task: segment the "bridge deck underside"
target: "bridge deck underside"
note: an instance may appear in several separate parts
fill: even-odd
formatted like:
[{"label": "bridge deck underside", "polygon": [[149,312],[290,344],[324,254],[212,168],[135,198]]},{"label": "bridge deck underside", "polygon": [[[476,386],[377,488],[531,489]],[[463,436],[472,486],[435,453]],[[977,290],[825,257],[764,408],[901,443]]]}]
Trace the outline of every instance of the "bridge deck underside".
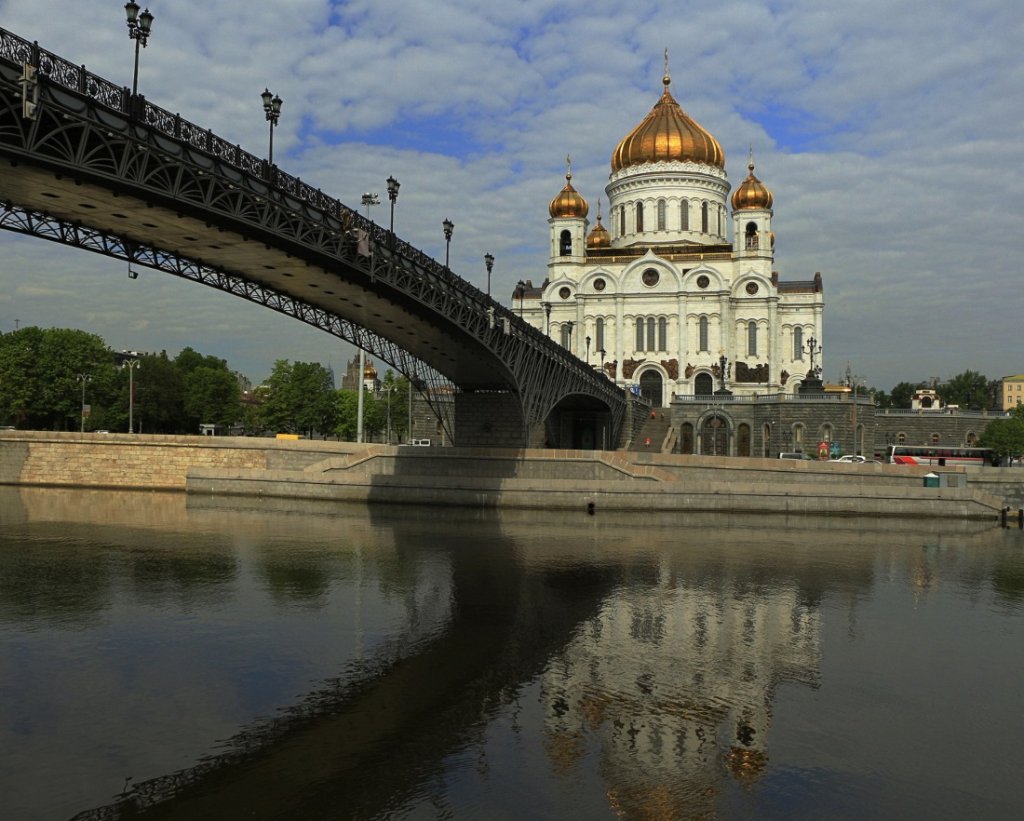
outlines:
[{"label": "bridge deck underside", "polygon": [[190,215],[187,203],[173,209],[147,202],[115,189],[77,181],[66,173],[35,168],[19,163],[0,174],[0,198],[30,209],[103,230],[121,238],[174,253],[216,269],[222,269],[346,319],[391,340],[465,389],[509,389],[480,343],[441,323],[436,312],[401,293],[372,282],[368,274],[337,263],[337,272],[303,260],[301,256],[279,249],[269,238],[261,239],[257,228],[244,232],[212,224],[209,216]]}]

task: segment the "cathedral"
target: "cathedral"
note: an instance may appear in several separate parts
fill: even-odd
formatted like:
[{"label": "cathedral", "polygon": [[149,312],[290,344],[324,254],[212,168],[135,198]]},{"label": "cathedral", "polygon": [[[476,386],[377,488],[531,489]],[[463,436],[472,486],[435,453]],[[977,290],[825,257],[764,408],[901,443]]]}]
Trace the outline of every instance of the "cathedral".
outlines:
[{"label": "cathedral", "polygon": [[549,204],[550,247],[547,279],[538,287],[529,281],[518,284],[513,303],[523,318],[624,387],[642,395],[654,408],[716,394],[736,397],[798,392],[802,384],[815,382],[819,369],[817,341],[822,338],[823,289],[820,273],[805,281],[781,281],[774,269],[773,192],[756,176],[752,153],[745,178],[731,193],[720,142],[687,114],[671,94],[667,58],[662,93],[652,110],[613,150],[606,193],[608,225],[604,224],[600,199],[593,225],[587,200],[574,188],[568,161],[565,185]]}]

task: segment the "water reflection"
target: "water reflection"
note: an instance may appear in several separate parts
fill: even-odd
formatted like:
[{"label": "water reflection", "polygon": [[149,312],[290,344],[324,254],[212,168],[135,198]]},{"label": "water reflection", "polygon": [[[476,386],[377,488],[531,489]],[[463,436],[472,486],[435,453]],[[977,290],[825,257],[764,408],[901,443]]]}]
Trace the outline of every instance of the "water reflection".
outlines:
[{"label": "water reflection", "polygon": [[[186,642],[213,693],[190,686],[180,708],[195,714],[175,756],[153,756],[143,749],[106,766],[106,784],[137,775],[126,799],[82,814],[82,818],[287,816],[303,818],[425,816],[694,817],[724,814],[799,815],[799,799],[778,799],[778,779],[795,765],[793,736],[801,722],[778,723],[780,693],[801,694],[809,715],[818,703],[845,705],[827,666],[851,679],[863,674],[857,648],[877,635],[879,621],[904,605],[962,623],[962,613],[983,610],[1011,636],[1021,637],[1023,566],[1014,535],[970,523],[892,522],[881,531],[860,520],[794,518],[581,516],[345,507],[152,495],[0,491],[0,510],[18,535],[0,554],[14,581],[0,584],[0,619],[29,632],[46,624],[144,617],[172,623],[155,638],[167,641],[184,614],[197,635]],[[825,779],[875,765],[871,759],[828,762],[834,750],[814,749]],[[52,593],[36,576],[60,574],[66,558],[69,572]],[[194,765],[210,742],[211,727],[229,741]],[[858,721],[870,727],[876,704],[857,702]],[[944,783],[928,783],[929,801],[942,805]],[[75,809],[100,803],[95,792],[81,791]],[[833,782],[829,793],[839,796],[853,781],[848,775]],[[126,663],[115,657],[91,668],[94,675]],[[307,686],[296,691],[295,667],[307,671]],[[884,718],[875,718],[880,743],[885,743]],[[893,786],[870,786],[876,800]],[[233,662],[234,642],[249,648]],[[230,693],[245,709],[225,708]],[[877,674],[864,687],[879,690]]]}]

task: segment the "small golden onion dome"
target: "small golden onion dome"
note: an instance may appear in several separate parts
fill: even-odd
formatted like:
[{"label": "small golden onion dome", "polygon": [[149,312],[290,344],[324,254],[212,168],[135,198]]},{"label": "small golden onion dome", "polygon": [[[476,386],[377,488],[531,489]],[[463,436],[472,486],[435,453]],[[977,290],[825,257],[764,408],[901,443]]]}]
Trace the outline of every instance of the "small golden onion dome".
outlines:
[{"label": "small golden onion dome", "polygon": [[586,244],[588,248],[603,248],[610,247],[611,243],[611,239],[608,231],[603,225],[599,216],[596,224],[590,232],[587,238]]},{"label": "small golden onion dome", "polygon": [[612,156],[611,167],[613,173],[628,167],[648,163],[671,161],[690,161],[725,169],[725,156],[722,147],[714,137],[686,114],[671,94],[669,88],[671,79],[666,70],[663,80],[664,90],[660,99],[648,114],[632,132],[620,141]]},{"label": "small golden onion dome", "polygon": [[566,172],[566,184],[559,194],[552,200],[549,206],[549,213],[552,218],[585,218],[589,212],[589,207],[586,201],[574,188],[571,183],[572,174]]},{"label": "small golden onion dome", "polygon": [[367,363],[364,369],[363,374],[364,379],[376,380],[377,376],[377,371],[371,363]]},{"label": "small golden onion dome", "polygon": [[771,209],[773,202],[773,196],[770,190],[753,174],[754,166],[752,157],[748,165],[748,176],[737,188],[733,194],[731,202],[734,210],[743,210],[754,209],[767,210]]}]

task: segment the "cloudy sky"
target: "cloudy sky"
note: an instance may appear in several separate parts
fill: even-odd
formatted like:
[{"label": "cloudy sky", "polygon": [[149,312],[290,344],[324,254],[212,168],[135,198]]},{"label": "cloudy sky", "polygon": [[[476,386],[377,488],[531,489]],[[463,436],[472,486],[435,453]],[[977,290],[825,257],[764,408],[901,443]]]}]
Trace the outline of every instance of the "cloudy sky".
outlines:
[{"label": "cloudy sky", "polygon": [[[380,192],[385,203],[373,216],[387,224],[386,177],[401,181],[395,231],[430,255],[444,259],[443,218],[453,220],[452,269],[482,286],[485,251],[496,257],[491,290],[508,305],[516,280],[544,280],[548,248],[547,203],[562,188],[566,154],[573,156],[574,185],[590,202],[593,216],[608,178],[611,151],[659,99],[664,49],[669,48],[674,95],[688,113],[722,142],[732,185],[744,178],[749,145],[754,147],[758,175],[775,193],[776,268],[782,279],[803,280],[820,270],[825,280],[825,379],[836,380],[848,365],[869,384],[888,390],[899,380],[945,379],[970,367],[994,378],[1024,371],[1024,283],[1013,257],[1022,238],[1014,227],[1020,193],[1024,116],[1024,18],[1008,0],[720,0],[716,3],[586,0],[360,0],[351,3],[322,0],[152,0],[153,34],[141,57],[139,87],[151,101],[260,154],[269,139],[259,94],[267,87],[285,100],[273,152],[281,167],[357,208],[362,192]],[[333,337],[225,294],[152,271],[130,282],[123,263],[0,231],[0,332],[27,325],[80,328],[100,334],[113,348],[176,352],[186,345],[221,358],[256,382],[268,376],[275,359],[323,362],[340,370],[353,349]],[[111,80],[131,85],[133,51],[120,0],[0,0],[0,26]]]}]

